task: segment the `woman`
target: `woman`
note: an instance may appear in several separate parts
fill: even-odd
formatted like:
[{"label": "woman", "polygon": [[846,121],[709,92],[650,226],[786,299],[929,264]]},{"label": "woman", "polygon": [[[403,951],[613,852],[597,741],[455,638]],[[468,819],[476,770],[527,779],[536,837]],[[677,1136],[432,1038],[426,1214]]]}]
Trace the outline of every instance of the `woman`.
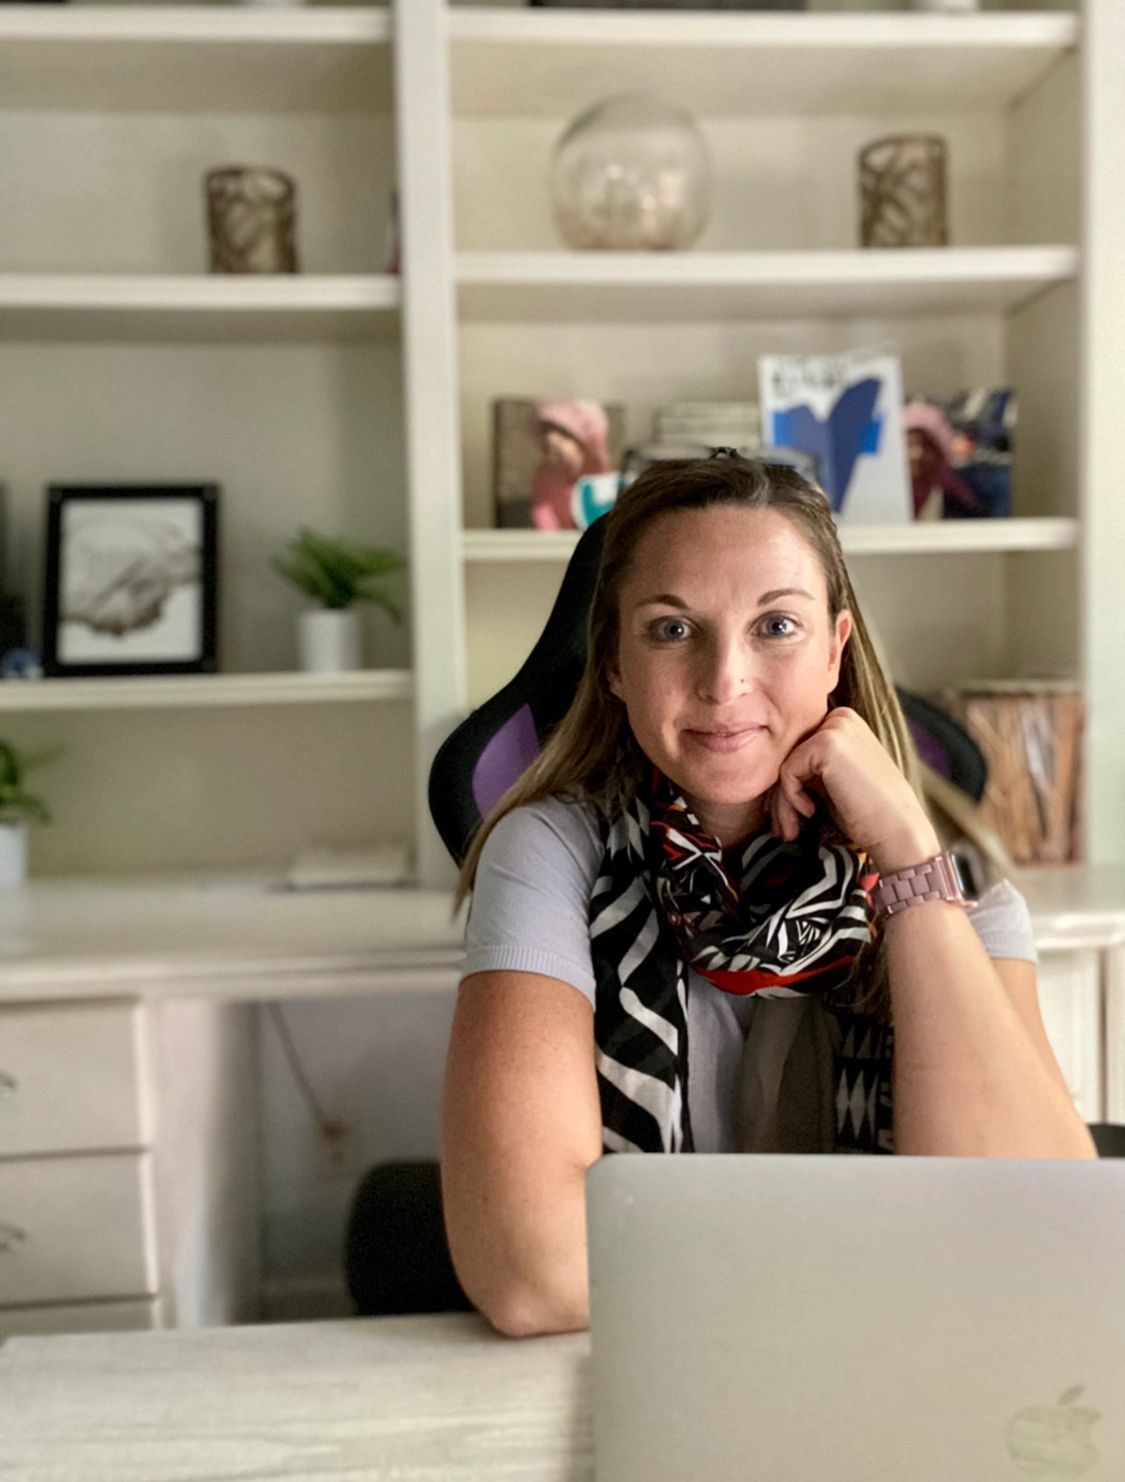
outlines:
[{"label": "woman", "polygon": [[583,1177],[604,1150],[774,1150],[1082,1158],[1096,1155],[1047,1042],[1037,1003],[1034,944],[1024,901],[1007,882],[997,882],[971,913],[953,899],[932,899],[883,914],[887,879],[939,855],[943,841],[920,796],[918,760],[856,604],[825,495],[792,470],[724,454],[699,462],[659,465],[639,477],[609,515],[591,619],[588,664],[573,705],[537,760],[482,827],[462,876],[474,897],[447,1074],[442,1170],[450,1250],[466,1292],[499,1330],[515,1335],[578,1329],[588,1321]]}]

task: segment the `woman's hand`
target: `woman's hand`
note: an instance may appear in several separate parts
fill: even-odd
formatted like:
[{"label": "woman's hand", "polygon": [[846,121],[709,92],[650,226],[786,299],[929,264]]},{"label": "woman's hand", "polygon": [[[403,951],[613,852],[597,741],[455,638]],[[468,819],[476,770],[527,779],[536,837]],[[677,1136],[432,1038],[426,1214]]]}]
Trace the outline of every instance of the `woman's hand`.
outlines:
[{"label": "woman's hand", "polygon": [[773,831],[786,840],[796,839],[802,817],[812,817],[819,798],[823,798],[840,830],[858,847],[867,851],[881,875],[919,863],[940,851],[941,843],[916,794],[869,726],[853,709],[842,707],[831,710],[820,725],[795,746],[781,765],[778,781],[769,796]]}]

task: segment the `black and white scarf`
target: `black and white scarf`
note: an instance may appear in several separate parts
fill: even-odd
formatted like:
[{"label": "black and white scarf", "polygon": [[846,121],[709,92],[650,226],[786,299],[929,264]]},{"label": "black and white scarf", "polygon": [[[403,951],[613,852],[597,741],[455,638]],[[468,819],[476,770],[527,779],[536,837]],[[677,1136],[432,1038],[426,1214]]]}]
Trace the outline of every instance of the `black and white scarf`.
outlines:
[{"label": "black and white scarf", "polygon": [[688,1013],[689,967],[726,992],[772,996],[814,995],[839,1019],[842,1040],[836,1056],[836,1150],[856,1153],[894,1152],[891,1077],[893,1028],[853,1007],[861,951],[873,941],[870,894],[878,879],[864,855],[833,829],[813,820],[803,826],[799,839],[789,844],[764,829],[739,846],[734,859],[725,859],[720,843],[703,829],[673,784],[655,769],[650,786],[619,818],[602,824],[604,852],[591,897],[589,923],[597,988],[595,1008],[596,1060],[605,1151],[691,1152],[693,1145],[688,1099]]}]

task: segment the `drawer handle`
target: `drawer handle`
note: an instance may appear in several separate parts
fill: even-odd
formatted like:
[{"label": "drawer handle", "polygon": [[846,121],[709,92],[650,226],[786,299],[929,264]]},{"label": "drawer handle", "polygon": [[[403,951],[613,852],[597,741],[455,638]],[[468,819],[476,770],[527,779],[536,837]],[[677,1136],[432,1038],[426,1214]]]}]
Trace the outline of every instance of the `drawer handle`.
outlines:
[{"label": "drawer handle", "polygon": [[27,1232],[13,1225],[0,1223],[0,1254],[12,1252],[18,1246],[27,1240]]},{"label": "drawer handle", "polygon": [[0,1071],[0,1100],[15,1094],[18,1089],[18,1082],[15,1077],[3,1071]]}]

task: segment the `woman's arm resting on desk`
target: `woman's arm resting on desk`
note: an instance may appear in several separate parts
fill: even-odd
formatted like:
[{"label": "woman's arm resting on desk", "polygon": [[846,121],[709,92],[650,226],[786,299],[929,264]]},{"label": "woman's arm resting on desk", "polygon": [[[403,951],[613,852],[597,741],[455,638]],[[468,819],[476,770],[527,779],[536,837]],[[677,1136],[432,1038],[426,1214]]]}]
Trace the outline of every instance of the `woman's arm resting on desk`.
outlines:
[{"label": "woman's arm resting on desk", "polygon": [[579,1330],[589,1323],[584,1181],[588,1167],[602,1155],[601,1120],[594,1064],[593,1007],[576,988],[553,978],[511,970],[472,974],[461,984],[451,1037],[443,1115],[442,1176],[445,1217],[454,1264],[466,1293],[498,1330],[512,1336]]},{"label": "woman's arm resting on desk", "polygon": [[954,905],[934,902],[890,916],[885,925],[895,1020],[895,1103],[896,1151],[902,1154],[971,1155],[1022,1158],[1094,1158],[1096,1153],[1091,1136],[1076,1109],[1048,1041],[1040,1015],[1034,966],[1028,962],[989,958],[964,913]]}]

